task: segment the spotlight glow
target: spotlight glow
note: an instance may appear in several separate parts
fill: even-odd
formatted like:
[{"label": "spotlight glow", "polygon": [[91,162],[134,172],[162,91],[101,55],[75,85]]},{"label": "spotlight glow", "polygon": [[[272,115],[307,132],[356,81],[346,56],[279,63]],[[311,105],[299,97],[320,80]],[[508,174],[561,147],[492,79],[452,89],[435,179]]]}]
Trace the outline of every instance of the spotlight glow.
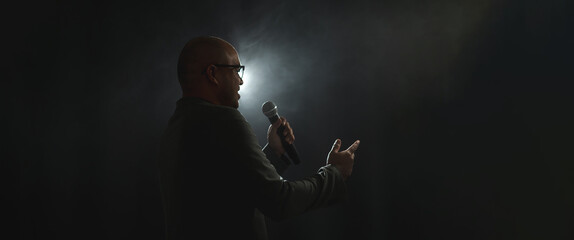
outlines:
[{"label": "spotlight glow", "polygon": [[259,89],[262,83],[261,78],[262,74],[256,60],[249,60],[242,64],[246,66],[244,71],[243,80],[243,85],[241,85],[239,92],[241,96],[240,101],[240,106],[243,105],[247,107],[256,103],[252,102],[257,98],[256,95],[259,91]]},{"label": "spotlight glow", "polygon": [[253,114],[261,114],[260,109],[263,102],[270,100],[278,93],[277,89],[282,89],[281,84],[282,73],[280,72],[281,60],[273,49],[260,45],[256,47],[254,46],[238,51],[241,57],[241,62],[245,67],[243,79],[243,84],[240,88],[239,94],[241,95],[239,106],[241,112],[247,116]]}]

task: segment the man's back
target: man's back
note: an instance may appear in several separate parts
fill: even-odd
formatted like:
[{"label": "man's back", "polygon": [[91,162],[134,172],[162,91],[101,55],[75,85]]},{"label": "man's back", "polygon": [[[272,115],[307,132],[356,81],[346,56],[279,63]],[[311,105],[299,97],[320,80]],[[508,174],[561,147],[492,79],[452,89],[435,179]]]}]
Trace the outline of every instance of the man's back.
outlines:
[{"label": "man's back", "polygon": [[235,132],[236,136],[243,138],[243,142],[252,142],[248,135],[239,133],[243,129],[237,129],[243,122],[242,116],[233,108],[213,105],[196,98],[184,98],[178,102],[176,111],[170,120],[162,141],[162,154],[160,164],[164,202],[166,212],[168,239],[171,239],[169,235],[192,237],[205,236],[216,238],[227,236],[238,236],[253,237],[254,232],[252,220],[255,208],[251,190],[252,186],[241,173],[246,173],[240,169],[247,167],[240,164],[241,159],[236,155],[243,150],[237,148],[244,144],[233,144],[229,135]]}]

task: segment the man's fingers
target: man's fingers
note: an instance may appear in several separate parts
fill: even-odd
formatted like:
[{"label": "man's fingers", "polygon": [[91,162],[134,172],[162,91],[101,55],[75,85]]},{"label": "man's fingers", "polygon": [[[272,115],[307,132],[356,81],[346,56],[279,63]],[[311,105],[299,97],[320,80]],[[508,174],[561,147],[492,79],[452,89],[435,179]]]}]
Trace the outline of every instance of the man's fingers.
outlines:
[{"label": "man's fingers", "polygon": [[351,154],[355,154],[353,153],[357,150],[360,143],[360,140],[357,140],[345,151],[349,151]]},{"label": "man's fingers", "polygon": [[338,152],[341,146],[341,141],[340,139],[336,139],[336,140],[333,145],[331,151],[332,152]]},{"label": "man's fingers", "polygon": [[284,129],[282,133],[282,135],[289,144],[291,144],[295,141],[295,137],[293,131],[293,129],[291,128],[289,123],[285,118],[281,117],[281,119]]},{"label": "man's fingers", "polygon": [[293,135],[293,130],[290,126],[289,122],[286,122],[285,127],[285,134],[288,134]]},{"label": "man's fingers", "polygon": [[292,133],[292,129],[291,129],[289,124],[287,121],[284,125],[285,129],[284,127],[283,135],[286,136],[291,133]]},{"label": "man's fingers", "polygon": [[282,125],[283,123],[283,119],[278,119],[280,120],[276,121],[271,125],[273,130],[275,130],[279,128],[281,124]]}]

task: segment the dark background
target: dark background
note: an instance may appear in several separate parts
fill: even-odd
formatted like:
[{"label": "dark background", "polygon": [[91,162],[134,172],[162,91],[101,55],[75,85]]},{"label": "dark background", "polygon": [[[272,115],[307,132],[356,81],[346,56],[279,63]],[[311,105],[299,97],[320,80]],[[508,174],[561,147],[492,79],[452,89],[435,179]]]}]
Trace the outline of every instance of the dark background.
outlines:
[{"label": "dark background", "polygon": [[573,26],[569,1],[359,1],[339,2],[283,1],[183,1],[166,3],[143,1],[113,1],[25,2],[5,4],[2,16],[3,69],[4,127],[8,143],[3,145],[4,199],[8,200],[7,229],[21,239],[163,239],[163,219],[156,166],[159,139],[181,93],[176,78],[177,55],[187,40],[200,35],[220,36],[236,46],[246,70],[240,109],[264,144],[268,121],[259,111],[263,101],[273,100],[294,128],[303,163],[286,171],[284,178],[297,179],[310,175],[323,165],[334,138],[342,138],[344,147],[361,138],[353,176],[349,181],[350,201],[281,222],[269,222],[271,239],[574,239],[574,174],[572,128]]}]

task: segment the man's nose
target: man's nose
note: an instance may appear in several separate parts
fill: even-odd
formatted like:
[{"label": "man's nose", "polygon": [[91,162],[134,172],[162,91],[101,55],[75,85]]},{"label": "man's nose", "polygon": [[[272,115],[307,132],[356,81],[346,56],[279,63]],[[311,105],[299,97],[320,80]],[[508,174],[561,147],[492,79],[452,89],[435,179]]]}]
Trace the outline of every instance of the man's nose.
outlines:
[{"label": "man's nose", "polygon": [[243,83],[244,83],[242,78],[240,76],[239,80],[240,79],[239,85],[243,85]]}]

